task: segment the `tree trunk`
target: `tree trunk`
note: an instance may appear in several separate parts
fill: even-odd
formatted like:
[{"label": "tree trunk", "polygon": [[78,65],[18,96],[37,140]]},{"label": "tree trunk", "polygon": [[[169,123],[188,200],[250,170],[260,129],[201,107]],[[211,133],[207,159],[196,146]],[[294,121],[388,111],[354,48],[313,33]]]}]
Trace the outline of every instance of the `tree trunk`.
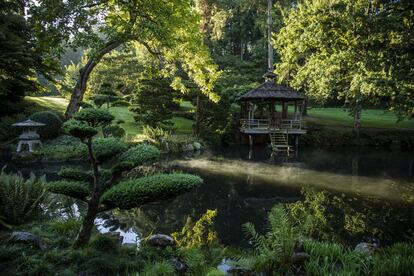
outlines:
[{"label": "tree trunk", "polygon": [[361,107],[358,103],[355,107],[354,114],[354,131],[358,139],[359,139],[360,130],[361,122]]},{"label": "tree trunk", "polygon": [[99,197],[97,197],[94,195],[90,202],[89,201],[87,213],[83,220],[83,222],[79,233],[75,242],[73,246],[75,248],[81,248],[86,246],[89,242],[94,225],[94,221],[98,212]]},{"label": "tree trunk", "polygon": [[79,77],[75,86],[65,113],[65,120],[70,119],[79,109],[85,93],[90,74],[103,57],[103,56],[119,46],[124,42],[122,41],[113,41],[106,44],[96,55],[92,56],[83,68],[79,72]]},{"label": "tree trunk", "polygon": [[93,227],[94,227],[94,221],[96,216],[99,212],[99,204],[100,198],[102,191],[99,181],[99,175],[98,166],[95,158],[93,152],[92,142],[92,138],[88,138],[86,142],[88,149],[89,156],[92,169],[93,173],[93,189],[92,196],[88,204],[88,208],[87,213],[83,220],[81,228],[77,238],[73,246],[77,248],[85,247],[89,242]]}]

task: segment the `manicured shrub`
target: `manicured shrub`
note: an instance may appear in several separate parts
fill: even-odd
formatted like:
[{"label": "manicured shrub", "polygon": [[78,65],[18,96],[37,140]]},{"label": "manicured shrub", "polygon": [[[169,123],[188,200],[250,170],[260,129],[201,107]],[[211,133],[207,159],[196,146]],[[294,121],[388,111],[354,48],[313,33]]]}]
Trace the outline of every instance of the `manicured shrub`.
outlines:
[{"label": "manicured shrub", "polygon": [[17,225],[34,220],[36,216],[42,213],[42,206],[46,198],[46,191],[44,183],[44,178],[36,178],[34,174],[31,174],[29,179],[25,180],[21,174],[12,174],[5,173],[2,169],[0,176],[0,224],[7,225]]},{"label": "manicured shrub", "polygon": [[155,147],[154,146],[143,143],[142,143],[129,149],[124,153],[120,156],[120,161],[123,163],[130,163],[134,166],[142,165],[143,164],[152,161],[154,161],[159,158],[160,154],[160,151]]},{"label": "manicured shrub", "polygon": [[75,181],[67,181],[63,180],[59,181],[47,182],[47,190],[54,193],[67,195],[78,199],[84,199],[90,195],[89,183],[85,182]]},{"label": "manicured shrub", "polygon": [[127,150],[127,146],[124,142],[117,138],[111,137],[109,138],[99,138],[94,140],[93,142],[93,146],[94,154],[96,159],[101,162],[109,159]]},{"label": "manicured shrub", "polygon": [[113,137],[120,138],[124,136],[125,136],[125,130],[121,127],[118,125],[110,125],[108,126],[107,126],[102,129],[104,137]]},{"label": "manicured shrub", "polygon": [[84,122],[88,124],[89,126],[94,127],[104,126],[110,124],[114,118],[114,116],[107,111],[107,110],[95,108],[84,108],[74,115],[73,117],[75,120]]},{"label": "manicured shrub", "polygon": [[72,119],[66,122],[65,122],[63,126],[65,131],[69,134],[77,138],[83,139],[87,138],[92,137],[98,133],[98,131],[94,128],[90,126],[86,123],[85,122]]},{"label": "manicured shrub", "polygon": [[58,172],[58,176],[69,179],[80,181],[84,181],[88,182],[92,180],[93,179],[91,173],[80,168],[72,167],[64,167]]},{"label": "manicured shrub", "polygon": [[39,134],[40,134],[42,138],[49,139],[54,138],[58,136],[63,123],[61,119],[56,113],[49,111],[45,111],[41,112],[37,112],[31,115],[30,118],[31,120],[45,124],[45,126],[39,128]]},{"label": "manicured shrub", "polygon": [[108,206],[115,206],[124,209],[130,209],[153,201],[162,200],[187,191],[198,186],[202,183],[202,179],[198,176],[187,174],[175,173],[177,174],[159,174],[141,178],[121,182],[117,185],[114,186],[104,193],[101,199],[102,203]]}]

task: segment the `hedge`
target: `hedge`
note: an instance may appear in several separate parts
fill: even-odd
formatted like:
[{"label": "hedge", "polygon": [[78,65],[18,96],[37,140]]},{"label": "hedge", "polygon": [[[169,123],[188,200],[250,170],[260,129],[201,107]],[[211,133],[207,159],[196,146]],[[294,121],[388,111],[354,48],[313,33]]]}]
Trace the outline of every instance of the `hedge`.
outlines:
[{"label": "hedge", "polygon": [[107,206],[113,208],[129,209],[140,206],[144,204],[160,200],[168,199],[192,189],[202,184],[203,180],[199,177],[191,174],[176,173],[174,174],[160,174],[124,181],[106,191],[101,198],[101,202]]}]

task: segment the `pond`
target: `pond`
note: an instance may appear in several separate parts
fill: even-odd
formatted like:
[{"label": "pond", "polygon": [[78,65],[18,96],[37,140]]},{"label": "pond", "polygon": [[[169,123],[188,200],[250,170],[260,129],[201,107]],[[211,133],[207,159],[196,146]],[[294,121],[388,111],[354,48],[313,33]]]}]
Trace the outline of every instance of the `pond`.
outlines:
[{"label": "pond", "polygon": [[[151,233],[169,233],[180,230],[188,219],[196,220],[209,209],[218,209],[215,225],[220,241],[227,245],[247,245],[247,239],[243,233],[242,225],[247,222],[252,222],[260,232],[266,229],[266,215],[275,204],[301,201],[305,198],[301,189],[310,187],[318,191],[327,191],[330,197],[342,200],[343,211],[356,214],[363,226],[372,230],[370,235],[366,233],[351,235],[343,229],[344,224],[338,222],[346,217],[351,219],[353,214],[334,214],[328,219],[339,221],[331,224],[339,228],[333,230],[339,233],[351,244],[374,237],[386,244],[407,239],[410,234],[410,229],[414,229],[414,156],[412,152],[392,151],[373,148],[328,148],[324,149],[308,148],[301,149],[294,157],[272,157],[266,146],[256,146],[251,149],[245,145],[209,150],[197,156],[168,158],[164,162],[175,169],[198,174],[204,179],[204,184],[198,188],[169,201],[148,205],[141,208],[122,212],[118,211],[106,215],[97,221],[101,231],[115,230],[121,231],[128,241],[145,236]],[[23,168],[27,171],[35,170],[36,174],[45,173],[49,179],[56,178],[54,174],[62,164],[44,164]]]}]

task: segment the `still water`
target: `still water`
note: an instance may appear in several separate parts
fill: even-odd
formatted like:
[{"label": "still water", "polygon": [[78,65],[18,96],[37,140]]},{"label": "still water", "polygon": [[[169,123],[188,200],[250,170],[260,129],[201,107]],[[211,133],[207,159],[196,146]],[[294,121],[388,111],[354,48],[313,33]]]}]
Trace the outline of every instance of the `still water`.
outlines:
[{"label": "still water", "polygon": [[[292,157],[272,157],[269,150],[264,145],[252,148],[240,146],[209,150],[197,156],[185,157],[172,157],[165,161],[166,165],[177,170],[199,174],[204,180],[203,186],[169,201],[148,205],[141,208],[122,212],[118,211],[106,215],[97,220],[98,228],[102,231],[120,231],[128,242],[144,237],[151,233],[169,233],[180,230],[188,219],[196,220],[209,209],[218,210],[215,225],[221,243],[228,245],[244,245],[247,241],[242,229],[243,223],[252,222],[260,232],[266,229],[266,217],[268,212],[275,204],[301,201],[304,197],[301,191],[304,187],[311,187],[318,191],[328,191],[332,197],[337,196],[344,200],[349,208],[363,215],[362,220],[372,228],[376,229],[375,233],[351,236],[346,236],[348,243],[354,244],[362,240],[374,237],[385,243],[391,243],[409,238],[414,233],[409,229],[414,229],[414,152],[390,151],[372,148],[362,149],[353,148],[325,149],[305,148]],[[38,174],[44,172],[49,179],[56,178],[55,174],[62,164],[54,163],[20,168],[27,172],[33,170]],[[343,219],[335,214],[329,219]],[[344,229],[336,229],[340,234]]]},{"label": "still water", "polygon": [[[366,224],[377,231],[374,235],[360,234],[353,237],[346,236],[351,245],[365,239],[378,238],[385,244],[407,239],[410,234],[410,229],[414,229],[414,156],[412,152],[390,151],[375,149],[303,149],[294,157],[270,157],[270,151],[264,146],[259,146],[252,149],[237,145],[236,147],[222,148],[206,152],[196,157],[173,158],[168,164],[176,169],[200,175],[204,180],[204,185],[173,200],[144,207],[139,210],[117,213],[115,221],[136,232],[145,235],[152,232],[170,233],[181,229],[188,219],[196,220],[208,209],[217,209],[218,213],[215,225],[222,243],[229,245],[245,245],[247,241],[242,229],[242,223],[253,222],[259,231],[265,231],[267,212],[276,204],[303,200],[302,187],[312,187],[319,191],[326,190],[332,195],[341,197],[353,211],[362,214]],[[332,219],[338,219],[334,213]],[[337,229],[339,234],[344,229]]]}]

